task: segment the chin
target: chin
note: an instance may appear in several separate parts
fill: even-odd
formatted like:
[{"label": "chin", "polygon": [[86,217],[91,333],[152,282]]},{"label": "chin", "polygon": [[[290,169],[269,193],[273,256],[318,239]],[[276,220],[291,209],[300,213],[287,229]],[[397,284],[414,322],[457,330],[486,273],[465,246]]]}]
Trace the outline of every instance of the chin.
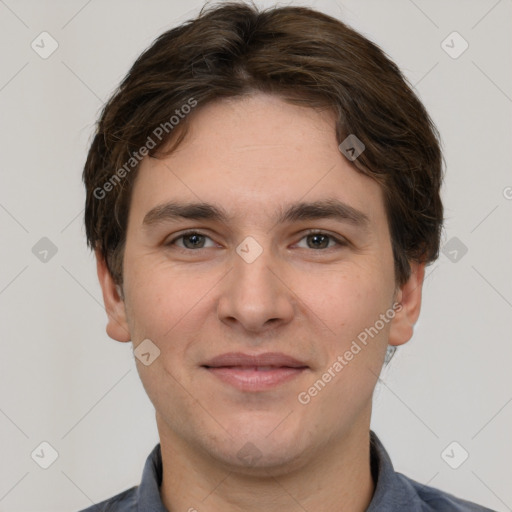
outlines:
[{"label": "chin", "polygon": [[305,439],[300,438],[290,424],[286,426],[282,416],[277,419],[267,414],[266,418],[259,421],[253,417],[251,421],[242,423],[238,421],[229,422],[229,436],[225,436],[221,439],[212,439],[206,448],[212,456],[224,465],[232,472],[235,468],[237,473],[255,476],[276,476],[289,473],[293,469],[298,468],[305,463]]},{"label": "chin", "polygon": [[290,472],[305,465],[301,451],[294,442],[286,442],[277,447],[275,443],[267,442],[265,446],[262,442],[258,444],[248,441],[238,450],[233,451],[233,444],[225,448],[217,446],[214,455],[220,463],[224,465],[228,471],[234,471],[241,475],[267,477],[271,476],[276,477],[290,474]]}]

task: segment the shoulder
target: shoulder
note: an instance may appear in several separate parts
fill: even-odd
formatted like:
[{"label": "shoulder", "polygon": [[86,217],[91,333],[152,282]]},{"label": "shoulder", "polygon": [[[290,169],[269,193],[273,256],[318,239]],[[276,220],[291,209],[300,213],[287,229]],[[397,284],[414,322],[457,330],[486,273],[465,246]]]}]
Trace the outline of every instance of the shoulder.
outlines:
[{"label": "shoulder", "polygon": [[137,509],[136,493],[139,486],[135,486],[110,498],[80,511],[78,512],[135,512]]},{"label": "shoulder", "polygon": [[421,505],[421,510],[425,512],[495,512],[490,509],[474,503],[458,498],[451,494],[429,486],[424,485],[400,473],[396,473],[396,476],[402,481],[403,485],[408,486],[413,489]]},{"label": "shoulder", "polygon": [[490,509],[474,503],[458,498],[453,495],[435,488],[422,484],[400,473],[395,471],[390,458],[382,443],[375,433],[371,430],[370,435],[371,462],[372,474],[376,483],[375,493],[367,512],[382,512],[386,511],[393,512],[495,512]]}]

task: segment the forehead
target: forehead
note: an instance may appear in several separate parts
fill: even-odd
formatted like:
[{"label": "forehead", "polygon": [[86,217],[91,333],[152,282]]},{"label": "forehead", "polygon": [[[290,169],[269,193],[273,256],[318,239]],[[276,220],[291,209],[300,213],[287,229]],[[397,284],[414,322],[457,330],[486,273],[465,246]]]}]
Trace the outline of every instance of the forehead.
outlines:
[{"label": "forehead", "polygon": [[275,96],[259,94],[248,97],[223,100],[198,107],[191,118],[186,137],[170,155],[155,159],[146,157],[141,164],[134,187],[132,207],[144,218],[150,210],[169,202],[205,203],[219,207],[230,217],[254,219],[262,215],[272,216],[283,211],[283,205],[330,200],[339,200],[370,219],[376,219],[384,213],[382,194],[378,184],[358,171],[340,152],[336,138],[334,113],[327,111],[320,111],[291,104]]}]

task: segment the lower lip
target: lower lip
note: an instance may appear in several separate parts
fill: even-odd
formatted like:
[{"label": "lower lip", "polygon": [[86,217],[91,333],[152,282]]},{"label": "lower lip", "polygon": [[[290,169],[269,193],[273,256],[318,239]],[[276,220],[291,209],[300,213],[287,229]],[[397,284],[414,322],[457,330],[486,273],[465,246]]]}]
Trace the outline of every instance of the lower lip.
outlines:
[{"label": "lower lip", "polygon": [[308,368],[301,368],[281,367],[268,370],[256,370],[253,368],[227,367],[205,368],[212,374],[224,382],[229,384],[243,391],[262,391],[270,389],[293,379],[302,374]]}]

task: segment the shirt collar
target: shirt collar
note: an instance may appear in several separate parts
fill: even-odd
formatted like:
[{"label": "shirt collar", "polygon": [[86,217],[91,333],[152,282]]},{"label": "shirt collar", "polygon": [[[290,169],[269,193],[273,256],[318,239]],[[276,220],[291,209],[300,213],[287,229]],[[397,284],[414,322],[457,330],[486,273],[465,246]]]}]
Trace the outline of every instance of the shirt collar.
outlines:
[{"label": "shirt collar", "polygon": [[[415,512],[421,510],[421,503],[412,485],[404,478],[400,478],[399,474],[395,472],[390,458],[380,440],[374,432],[370,430],[370,454],[372,475],[375,483],[375,488],[372,500],[366,512],[383,512],[387,511],[402,512]],[[168,512],[164,506],[160,497],[160,489],[163,473],[160,443],[152,451],[145,462],[141,483],[136,493],[137,512]]]},{"label": "shirt collar", "polygon": [[161,452],[161,444],[157,444],[148,457],[145,464],[141,481],[136,493],[137,512],[168,512],[162,502],[160,495],[160,488],[162,481],[163,470]]},{"label": "shirt collar", "polygon": [[416,512],[422,510],[422,506],[416,491],[406,478],[402,478],[400,474],[395,472],[390,458],[382,443],[374,432],[370,430],[370,450],[372,474],[375,485],[374,495],[366,512],[384,512],[388,511],[399,512]]}]

